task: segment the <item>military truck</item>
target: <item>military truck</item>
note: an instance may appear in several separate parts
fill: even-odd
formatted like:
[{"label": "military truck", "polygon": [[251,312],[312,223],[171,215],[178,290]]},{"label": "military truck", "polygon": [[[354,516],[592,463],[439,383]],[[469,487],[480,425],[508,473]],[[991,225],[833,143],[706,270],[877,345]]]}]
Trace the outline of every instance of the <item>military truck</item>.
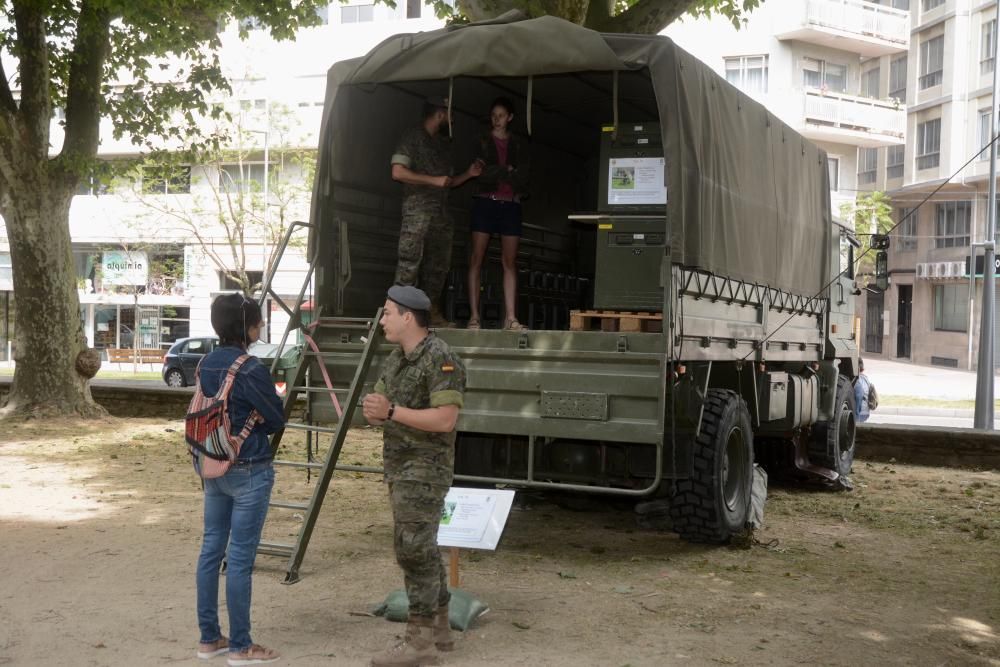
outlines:
[{"label": "military truck", "polygon": [[[843,484],[856,452],[852,381],[858,366],[854,322],[853,234],[831,219],[826,154],[666,37],[598,33],[552,17],[530,19],[510,14],[495,21],[390,37],[362,58],[336,63],[329,72],[311,217],[311,246],[318,256],[314,303],[322,312],[309,396],[310,418],[319,423],[337,420],[317,370],[324,363],[340,389],[351,378],[364,342],[357,328],[338,324],[338,317],[373,317],[394,277],[402,189],[390,179],[390,155],[403,130],[420,122],[421,104],[430,95],[448,97],[456,166],[467,165],[496,95],[516,101],[515,128],[530,144],[532,172],[519,265],[526,332],[461,328],[470,190],[450,193],[456,228],[452,278],[445,300],[460,327],[436,331],[467,363],[467,401],[460,418],[455,470],[459,481],[669,500],[673,528],[687,540],[721,543],[743,529],[747,520],[755,460],[772,467],[784,465]],[[571,311],[597,306],[591,315],[573,315]],[[366,380],[374,385],[379,360]],[[600,331],[578,326],[589,319]]]}]

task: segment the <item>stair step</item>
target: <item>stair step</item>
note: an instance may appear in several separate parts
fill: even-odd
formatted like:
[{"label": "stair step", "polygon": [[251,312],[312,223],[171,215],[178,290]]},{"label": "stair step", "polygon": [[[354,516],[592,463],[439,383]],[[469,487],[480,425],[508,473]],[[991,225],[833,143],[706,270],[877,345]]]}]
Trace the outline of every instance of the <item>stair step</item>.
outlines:
[{"label": "stair step", "polygon": [[336,427],[325,427],[299,423],[290,422],[285,424],[285,428],[288,429],[304,431],[311,431],[321,433],[335,434],[337,431]]},{"label": "stair step", "polygon": [[270,501],[268,506],[283,509],[300,510],[304,511],[308,509],[309,505],[305,503],[297,503],[282,501]]},{"label": "stair step", "polygon": [[282,460],[274,460],[273,465],[293,468],[314,469],[322,469],[324,464],[321,463],[311,462],[286,461]]},{"label": "stair step", "polygon": [[259,542],[257,552],[260,554],[274,556],[291,556],[294,550],[294,546],[285,544],[263,542]]}]

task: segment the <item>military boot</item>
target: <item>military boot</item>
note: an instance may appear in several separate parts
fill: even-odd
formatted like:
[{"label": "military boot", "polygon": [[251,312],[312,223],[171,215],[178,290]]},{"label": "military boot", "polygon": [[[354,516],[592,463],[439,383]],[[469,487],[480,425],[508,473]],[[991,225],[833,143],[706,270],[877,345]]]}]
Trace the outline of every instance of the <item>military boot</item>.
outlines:
[{"label": "military boot", "polygon": [[430,314],[430,321],[429,326],[432,328],[455,328],[455,323],[448,320],[443,314],[438,306],[434,305],[431,309]]},{"label": "military boot", "polygon": [[447,603],[439,607],[434,617],[433,627],[434,631],[433,635],[435,647],[440,651],[447,652],[454,650],[454,641],[451,632],[449,616],[449,607]]},{"label": "military boot", "polygon": [[408,619],[405,635],[403,641],[386,651],[375,656],[371,661],[371,667],[420,667],[440,664],[440,659],[434,645],[434,630],[432,617],[415,616],[411,614]]}]

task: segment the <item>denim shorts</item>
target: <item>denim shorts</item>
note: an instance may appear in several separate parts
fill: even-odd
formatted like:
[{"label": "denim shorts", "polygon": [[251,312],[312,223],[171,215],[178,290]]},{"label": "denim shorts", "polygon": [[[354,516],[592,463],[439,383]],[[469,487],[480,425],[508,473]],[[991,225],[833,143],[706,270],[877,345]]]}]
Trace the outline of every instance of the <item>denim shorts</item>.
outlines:
[{"label": "denim shorts", "polygon": [[471,215],[471,231],[504,236],[522,236],[522,208],[519,202],[496,200],[480,197],[474,197]]}]

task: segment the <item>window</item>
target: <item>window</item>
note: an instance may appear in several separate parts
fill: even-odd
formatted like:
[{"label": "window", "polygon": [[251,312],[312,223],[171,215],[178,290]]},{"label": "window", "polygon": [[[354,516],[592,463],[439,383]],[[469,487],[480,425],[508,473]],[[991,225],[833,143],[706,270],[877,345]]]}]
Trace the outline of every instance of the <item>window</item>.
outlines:
[{"label": "window", "polygon": [[186,343],[184,347],[181,351],[185,353],[200,354],[208,354],[212,349],[212,341],[204,339],[192,339]]},{"label": "window", "polygon": [[898,146],[890,146],[887,150],[886,179],[900,178],[904,175],[905,146],[900,145]]},{"label": "window", "polygon": [[934,330],[961,332],[967,331],[968,321],[968,306],[969,288],[965,285],[958,284],[954,285],[934,285]]},{"label": "window", "polygon": [[144,167],[142,173],[142,191],[146,194],[185,194],[190,193],[191,169],[188,165],[180,167]]},{"label": "window", "polygon": [[987,22],[982,25],[981,44],[980,70],[982,74],[992,73],[994,69],[994,55],[996,47],[996,39],[997,35],[996,28],[996,18]]},{"label": "window", "polygon": [[907,56],[903,55],[895,59],[890,62],[888,89],[888,96],[905,103],[906,97]]},{"label": "window", "polygon": [[407,0],[406,11],[406,18],[410,19],[415,18],[421,18],[422,0]]},{"label": "window", "polygon": [[374,4],[346,6],[341,7],[341,23],[349,23],[372,22],[374,17]]},{"label": "window", "polygon": [[916,144],[917,170],[938,167],[940,162],[940,139],[941,119],[936,119],[918,124]]},{"label": "window", "polygon": [[965,201],[940,203],[936,205],[935,248],[968,247],[970,242],[971,202]]},{"label": "window", "polygon": [[320,20],[320,25],[329,25],[329,5],[323,5],[315,9],[316,13]]},{"label": "window", "polygon": [[[226,272],[219,271],[220,285],[220,290],[225,291],[237,291],[241,290],[240,285],[229,276]],[[247,277],[252,286],[262,284],[264,276],[262,271],[246,271]]]},{"label": "window", "polygon": [[840,159],[836,157],[828,157],[828,168],[830,184],[830,189],[833,193],[839,191],[839,167]]},{"label": "window", "polygon": [[929,10],[944,4],[945,0],[923,0],[922,4],[922,8],[925,12]]},{"label": "window", "polygon": [[944,45],[944,35],[923,41],[920,46],[920,69],[919,88],[923,90],[941,84],[943,79]]},{"label": "window", "polygon": [[256,99],[240,99],[239,103],[241,111],[257,110],[262,111],[267,109],[267,100],[262,98]]},{"label": "window", "polygon": [[768,55],[755,56],[725,58],[726,80],[747,93],[766,93],[768,88]]},{"label": "window", "polygon": [[880,68],[875,68],[862,74],[861,79],[860,96],[875,99],[879,99],[880,95],[879,90]]},{"label": "window", "polygon": [[0,252],[0,291],[9,291],[13,289],[12,274],[12,265],[11,254],[8,252]]},{"label": "window", "polygon": [[829,90],[833,92],[846,93],[847,87],[847,66],[810,58],[803,58],[803,82],[806,87]]},{"label": "window", "polygon": [[992,137],[992,115],[990,109],[979,110],[979,125],[979,149],[982,149],[979,155],[979,161],[989,161],[990,155],[989,145]]},{"label": "window", "polygon": [[878,148],[862,148],[858,150],[858,181],[861,185],[874,183],[877,179],[877,166]]},{"label": "window", "polygon": [[75,194],[80,195],[99,195],[106,194],[109,190],[109,185],[103,182],[92,174],[81,177]]},{"label": "window", "polygon": [[263,163],[243,164],[232,164],[222,165],[219,172],[219,190],[227,193],[262,191],[265,177]]},{"label": "window", "polygon": [[917,213],[912,208],[899,208],[897,220],[901,221],[898,228],[898,238],[895,246],[898,251],[903,252],[916,250],[917,246]]}]

